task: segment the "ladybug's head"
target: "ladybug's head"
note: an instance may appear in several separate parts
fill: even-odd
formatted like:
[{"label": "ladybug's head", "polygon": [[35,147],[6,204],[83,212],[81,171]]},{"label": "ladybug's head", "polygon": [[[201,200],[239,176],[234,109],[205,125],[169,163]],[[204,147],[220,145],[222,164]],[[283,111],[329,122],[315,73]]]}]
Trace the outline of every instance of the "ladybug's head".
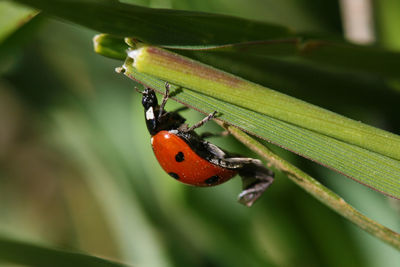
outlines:
[{"label": "ladybug's head", "polygon": [[142,104],[144,108],[145,114],[146,124],[149,131],[151,135],[154,135],[157,131],[157,130],[159,123],[159,107],[157,98],[155,93],[154,90],[150,89],[151,88],[147,88],[143,91],[142,96]]},{"label": "ladybug's head", "polygon": [[144,107],[145,111],[152,107],[153,109],[158,106],[158,101],[155,93],[154,90],[150,89],[151,88],[146,88],[142,93],[143,97],[142,98],[142,104]]},{"label": "ladybug's head", "polygon": [[158,105],[158,101],[155,92],[151,88],[146,88],[142,94],[142,104],[144,108],[146,123],[148,129],[151,135],[155,135],[158,132],[162,130],[168,130],[177,129],[182,123],[186,120],[176,112],[167,112],[163,109],[160,113],[160,106]]}]

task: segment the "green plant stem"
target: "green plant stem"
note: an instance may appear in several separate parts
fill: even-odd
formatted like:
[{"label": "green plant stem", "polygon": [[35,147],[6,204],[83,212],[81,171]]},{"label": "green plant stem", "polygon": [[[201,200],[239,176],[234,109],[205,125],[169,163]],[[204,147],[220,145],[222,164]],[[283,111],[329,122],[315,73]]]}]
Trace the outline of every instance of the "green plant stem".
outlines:
[{"label": "green plant stem", "polygon": [[248,147],[266,160],[277,169],[287,174],[290,179],[310,194],[342,216],[346,218],[359,227],[369,233],[397,249],[400,250],[400,234],[372,220],[359,212],[339,196],[324,186],[313,178],[296,167],[278,156],[266,147],[248,135],[237,128],[232,126],[229,126],[223,125],[232,135]]},{"label": "green plant stem", "polygon": [[246,108],[301,127],[356,145],[395,159],[400,159],[400,136],[391,133],[342,116],[319,107],[243,79],[201,63],[157,47],[136,44],[135,48],[128,52],[128,56],[133,59],[133,66],[140,72],[154,76],[191,89],[221,100]]}]

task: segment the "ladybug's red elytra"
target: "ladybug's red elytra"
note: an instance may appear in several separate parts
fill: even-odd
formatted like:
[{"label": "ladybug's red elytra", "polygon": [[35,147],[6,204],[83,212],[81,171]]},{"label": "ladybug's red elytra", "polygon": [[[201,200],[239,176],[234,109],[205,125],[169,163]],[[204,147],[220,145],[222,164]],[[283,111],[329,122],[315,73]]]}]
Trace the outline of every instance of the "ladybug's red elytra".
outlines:
[{"label": "ladybug's red elytra", "polygon": [[184,123],[185,119],[176,112],[167,112],[164,108],[169,96],[169,91],[170,85],[166,83],[166,91],[160,106],[154,91],[148,87],[142,93],[142,103],[144,107],[146,123],[148,129],[151,135],[151,142],[154,153],[162,168],[171,176],[175,179],[183,183],[195,186],[214,186],[226,182],[237,174],[241,176],[243,184],[243,190],[239,195],[239,202],[247,206],[251,206],[273,182],[274,176],[273,172],[263,166],[262,162],[256,159],[233,156],[207,141],[193,131],[215,117],[216,112],[211,113],[205,118],[191,127]]}]

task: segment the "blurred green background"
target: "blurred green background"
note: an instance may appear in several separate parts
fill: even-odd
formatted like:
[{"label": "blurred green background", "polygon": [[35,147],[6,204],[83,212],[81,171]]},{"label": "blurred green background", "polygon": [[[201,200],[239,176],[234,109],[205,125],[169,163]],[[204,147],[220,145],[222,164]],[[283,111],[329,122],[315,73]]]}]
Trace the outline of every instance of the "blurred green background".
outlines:
[{"label": "blurred green background", "polygon": [[[94,54],[91,39],[97,32],[39,15],[17,31],[4,34],[0,40],[0,235],[49,246],[79,251],[139,266],[398,266],[400,259],[399,252],[364,232],[330,210],[293,184],[283,175],[278,173],[274,184],[254,207],[246,208],[235,201],[241,187],[240,179],[236,179],[215,188],[194,188],[176,182],[163,172],[153,156],[139,95],[133,88],[139,86],[113,70],[123,63]],[[154,1],[125,1],[149,6],[195,10],[228,14],[282,24],[304,32],[320,32],[342,35],[342,27],[340,11],[337,1],[272,1],[266,0],[170,1],[158,0]],[[275,147],[271,147],[337,192],[364,214],[395,230],[400,231],[399,203],[370,190],[349,179]],[[400,43],[393,30],[399,21],[383,15],[385,9],[400,9],[393,1],[386,0],[375,6],[378,44],[400,50]],[[387,113],[374,109],[345,106],[333,101],[328,106],[335,111],[344,111],[351,117],[368,121],[390,130],[400,128],[395,124],[400,112],[384,117]],[[213,138],[212,142],[228,150],[250,156],[256,156],[231,137]],[[0,2],[0,28],[5,29],[13,16],[9,2]],[[197,122],[203,116],[192,111],[185,111],[189,123]],[[200,131],[220,132],[221,128],[211,123]],[[176,103],[168,102],[167,109],[179,107]]]}]

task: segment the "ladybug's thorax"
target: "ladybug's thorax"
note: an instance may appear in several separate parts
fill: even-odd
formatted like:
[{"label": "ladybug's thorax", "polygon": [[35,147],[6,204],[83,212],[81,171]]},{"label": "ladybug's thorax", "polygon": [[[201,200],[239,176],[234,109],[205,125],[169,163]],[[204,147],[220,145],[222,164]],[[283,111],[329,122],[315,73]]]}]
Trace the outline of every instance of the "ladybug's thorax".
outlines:
[{"label": "ladybug's thorax", "polygon": [[186,141],[177,134],[177,131],[168,131],[162,130],[152,136],[152,146],[156,157],[162,167],[169,175],[182,182],[190,185],[201,186],[210,186],[222,183],[233,177],[237,172],[233,170],[227,169],[216,165],[199,156],[186,142]]}]

